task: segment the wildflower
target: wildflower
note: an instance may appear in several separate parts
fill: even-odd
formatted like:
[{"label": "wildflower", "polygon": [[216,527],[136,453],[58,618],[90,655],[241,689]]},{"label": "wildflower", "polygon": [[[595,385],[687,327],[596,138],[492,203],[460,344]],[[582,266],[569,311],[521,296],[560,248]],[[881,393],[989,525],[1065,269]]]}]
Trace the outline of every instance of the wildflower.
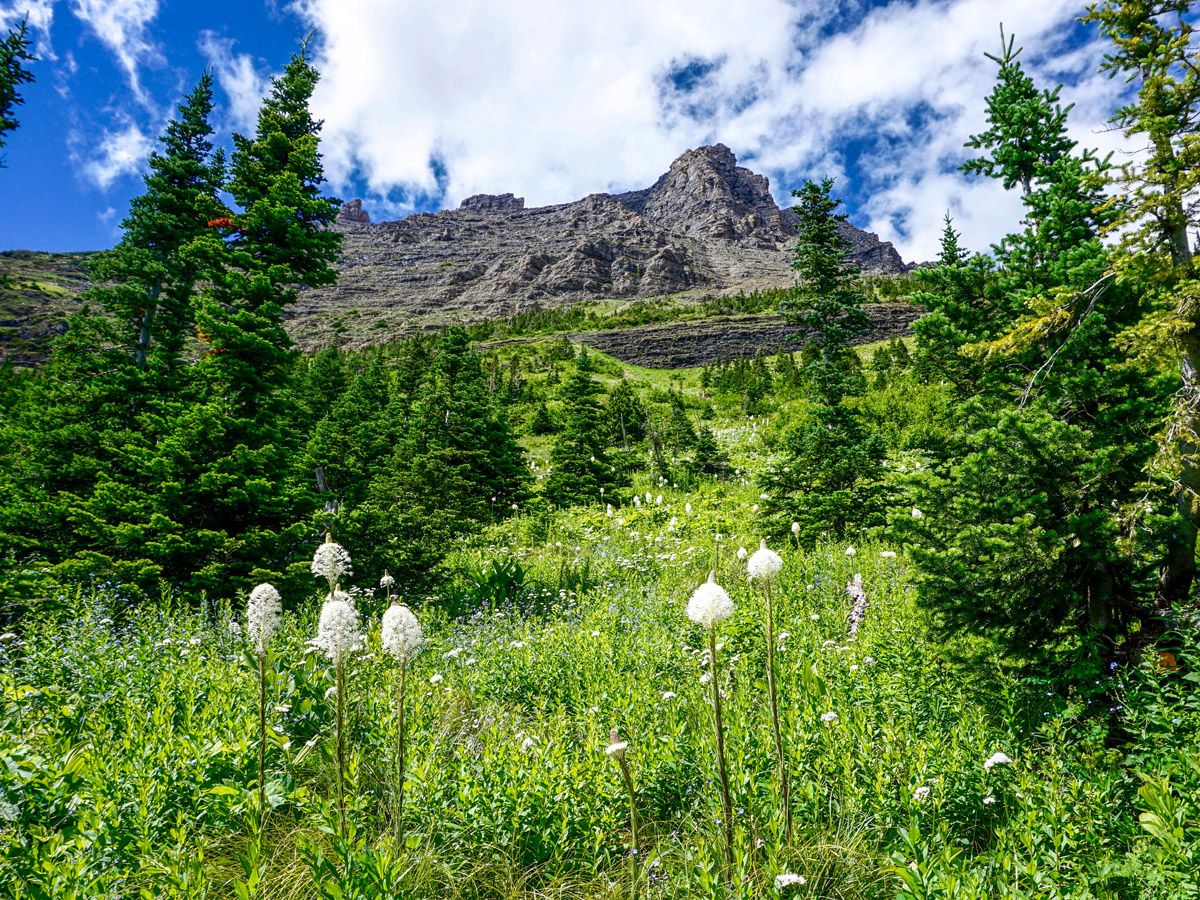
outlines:
[{"label": "wildflower", "polygon": [[996,752],[984,762],[984,767],[989,770],[996,765],[1003,764],[1009,764],[1012,762],[1011,758],[1002,752]]},{"label": "wildflower", "polygon": [[928,799],[931,789],[929,786],[920,786],[913,791],[913,799],[917,802],[923,802]]},{"label": "wildflower", "polygon": [[230,636],[236,637],[241,634],[241,624],[235,619],[230,619],[227,625],[227,630]]},{"label": "wildflower", "polygon": [[891,559],[897,557],[897,552],[889,550],[885,550],[880,552],[880,557],[886,559]]},{"label": "wildflower", "polygon": [[916,520],[922,519],[924,515],[920,509],[913,507],[911,511],[911,517]]},{"label": "wildflower", "polygon": [[730,617],[734,608],[732,600],[727,592],[716,583],[715,572],[710,572],[709,579],[694,591],[687,605],[688,619],[712,629],[718,623]]},{"label": "wildflower", "polygon": [[[809,617],[811,621],[818,621],[820,617],[819,614],[814,612]],[[809,588],[813,587],[810,584]]]},{"label": "wildflower", "polygon": [[796,521],[791,522],[791,531],[794,536],[798,537],[801,531],[800,524]]},{"label": "wildflower", "polygon": [[389,590],[395,585],[395,579],[385,569],[385,572],[379,583],[380,589]]},{"label": "wildflower", "polygon": [[462,648],[457,647],[447,652],[445,655],[446,658],[457,659],[462,652]]},{"label": "wildflower", "polygon": [[510,643],[510,647],[514,649],[523,649],[526,645],[525,641],[515,640]]},{"label": "wildflower", "polygon": [[623,759],[628,746],[627,742],[616,739],[617,732],[614,730],[613,735],[613,739],[610,744],[606,747],[605,752],[607,755],[616,757],[619,759]]},{"label": "wildflower", "polygon": [[774,885],[778,891],[790,886],[801,886],[807,883],[805,877],[791,872],[786,872],[776,876],[774,880]]},{"label": "wildflower", "polygon": [[852,544],[846,548],[845,553],[846,556],[852,556],[856,555],[856,549]]},{"label": "wildflower", "polygon": [[429,682],[431,684],[437,684],[443,681],[443,675],[440,673],[435,673],[430,677]]},{"label": "wildflower", "polygon": [[381,641],[383,650],[397,660],[405,660],[414,654],[419,648],[423,639],[422,629],[414,614],[403,604],[393,603],[383,615],[381,631]]},{"label": "wildflower", "polygon": [[536,744],[532,737],[527,736],[522,740],[521,749],[524,752],[528,752],[534,749]]},{"label": "wildflower", "polygon": [[313,642],[334,664],[340,664],[348,653],[360,649],[362,637],[359,628],[359,617],[357,612],[348,601],[348,596],[341,592],[334,592],[324,603],[319,621],[318,636]]},{"label": "wildflower", "polygon": [[776,553],[767,548],[766,541],[762,540],[759,548],[750,557],[747,563],[747,570],[750,580],[768,581],[774,578],[781,570],[783,563],[781,557]]},{"label": "wildflower", "polygon": [[669,701],[674,699],[677,697],[677,693],[672,691],[667,691],[662,694],[662,701]]},{"label": "wildflower", "polygon": [[752,513],[758,513],[759,509],[759,504],[755,503],[752,507]]},{"label": "wildflower", "polygon": [[674,531],[678,525],[678,517],[672,517],[668,524],[668,531]]},{"label": "wildflower", "polygon": [[311,571],[314,576],[327,578],[332,593],[342,576],[348,576],[353,574],[350,556],[347,550],[339,544],[333,542],[331,536],[327,533],[325,542],[318,546],[313,558],[311,566]]},{"label": "wildflower", "polygon": [[336,686],[331,686],[324,692],[324,699],[329,700],[335,697],[337,693],[337,689]]},{"label": "wildflower", "polygon": [[872,657],[868,656],[863,658],[863,664],[869,666],[875,664],[875,660]]},{"label": "wildflower", "polygon": [[592,630],[590,634],[593,637],[599,637],[601,636],[601,632],[597,630]]},{"label": "wildflower", "polygon": [[822,722],[827,723],[832,723],[838,719],[837,713],[832,711],[827,712],[822,714],[820,718]]},{"label": "wildflower", "polygon": [[747,551],[745,547],[739,547],[736,553],[737,559],[740,561],[744,561],[747,557]]},{"label": "wildflower", "polygon": [[988,795],[983,798],[983,805],[993,805],[996,801],[996,797],[992,795]]},{"label": "wildflower", "polygon": [[614,510],[611,504],[606,504],[606,516],[610,518],[614,515]]},{"label": "wildflower", "polygon": [[268,645],[280,622],[281,614],[281,600],[279,592],[270,584],[264,583],[257,586],[250,594],[247,609],[247,631],[258,652],[265,653]]}]

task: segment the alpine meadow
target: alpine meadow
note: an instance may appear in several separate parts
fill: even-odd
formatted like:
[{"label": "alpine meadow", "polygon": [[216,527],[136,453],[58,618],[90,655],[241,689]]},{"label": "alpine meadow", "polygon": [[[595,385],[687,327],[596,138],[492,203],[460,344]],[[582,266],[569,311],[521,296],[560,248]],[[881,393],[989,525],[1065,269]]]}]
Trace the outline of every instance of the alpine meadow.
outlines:
[{"label": "alpine meadow", "polygon": [[[321,35],[309,36],[268,82],[250,126],[223,138],[219,71],[194,74],[137,174],[143,180],[111,248],[83,254],[0,252],[0,896],[17,900],[458,898],[462,900],[719,898],[1200,900],[1200,267],[1200,42],[1192,0],[1099,0],[1071,26],[1103,43],[1107,115],[1136,153],[1101,153],[1072,137],[1073,105],[1022,55],[1020,21],[997,27],[984,129],[969,138],[955,180],[999,184],[1022,210],[998,244],[971,248],[948,211],[935,260],[905,265],[894,246],[852,226],[835,178],[798,179],[786,210],[724,144],[687,150],[651,188],[529,209],[513,194],[469,196],[460,207],[383,223],[334,195],[317,106]],[[30,90],[50,71],[33,14],[0,31],[0,154],[11,153],[38,115]],[[12,157],[0,169],[0,184],[22,179]]]}]

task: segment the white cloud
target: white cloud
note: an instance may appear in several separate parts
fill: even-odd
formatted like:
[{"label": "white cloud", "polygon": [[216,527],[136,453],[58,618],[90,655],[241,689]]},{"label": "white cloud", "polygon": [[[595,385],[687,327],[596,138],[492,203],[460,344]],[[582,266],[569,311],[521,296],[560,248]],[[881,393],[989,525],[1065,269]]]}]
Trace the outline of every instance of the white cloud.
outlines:
[{"label": "white cloud", "polygon": [[54,0],[12,0],[0,6],[0,30],[8,31],[23,20],[27,22],[29,28],[34,37],[34,48],[37,56],[48,59],[55,59],[50,40],[50,31],[53,20]]},{"label": "white cloud", "polygon": [[[1080,10],[1078,0],[899,0],[862,16],[857,4],[825,4],[815,0],[616,0],[600,5],[582,0],[529,0],[519,3],[448,0],[438,4],[398,4],[389,0],[295,0],[292,8],[321,34],[317,63],[323,74],[313,105],[325,124],[324,149],[329,177],[342,189],[356,176],[366,181],[376,213],[392,191],[453,205],[469,193],[515,191],[532,205],[565,202],[592,192],[648,186],[683,149],[718,140],[729,145],[744,163],[771,176],[779,200],[805,176],[836,175],[845,189],[871,196],[855,217],[895,242],[907,259],[933,256],[944,210],[950,207],[971,246],[982,249],[1016,225],[1020,202],[988,181],[969,181],[952,170],[967,155],[962,142],[984,124],[983,102],[994,80],[995,65],[982,56],[999,48],[999,22],[1017,27],[1024,62],[1047,83],[1080,81],[1064,92],[1064,101],[1078,101],[1072,131],[1086,145],[1121,146],[1120,135],[1102,133],[1115,86],[1095,74],[1099,45],[1064,46]],[[671,90],[666,75],[691,63],[694,86],[685,94]],[[230,84],[248,83],[254,67],[231,68]],[[857,162],[838,151],[849,144],[861,150]]]},{"label": "white cloud", "polygon": [[[126,120],[116,130],[105,131],[98,145],[85,154],[77,149],[73,153],[78,171],[84,179],[102,190],[106,190],[114,181],[123,176],[139,174],[154,147],[154,141],[134,122]],[[80,134],[74,134],[71,143],[77,148],[83,142]]]},{"label": "white cloud", "polygon": [[259,72],[249,54],[234,52],[234,40],[220,37],[212,31],[203,31],[197,44],[230,102],[227,115],[229,128],[245,132],[253,131],[261,101],[269,87],[270,76]]},{"label": "white cloud", "polygon": [[162,61],[161,49],[148,37],[147,28],[157,16],[159,0],[71,0],[71,9],[75,16],[89,27],[100,41],[114,56],[123,72],[136,99],[144,105],[149,105],[149,98],[141,83],[138,71],[143,64],[156,64]]}]

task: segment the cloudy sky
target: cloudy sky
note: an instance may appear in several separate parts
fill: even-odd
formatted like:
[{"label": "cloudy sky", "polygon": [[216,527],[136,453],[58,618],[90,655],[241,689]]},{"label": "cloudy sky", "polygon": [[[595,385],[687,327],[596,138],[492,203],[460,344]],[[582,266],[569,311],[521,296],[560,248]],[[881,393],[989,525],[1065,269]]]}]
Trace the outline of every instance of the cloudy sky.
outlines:
[{"label": "cloudy sky", "polygon": [[1026,65],[1047,87],[1063,82],[1075,136],[1083,145],[1124,152],[1123,138],[1105,127],[1122,86],[1097,73],[1105,45],[1095,32],[1078,24],[1082,0],[605,0],[110,0],[0,0],[0,26],[28,16],[40,59],[0,170],[0,249],[88,250],[112,245],[131,198],[140,192],[144,162],[177,101],[207,67],[219,80],[219,139],[250,128],[264,87],[307,33],[323,77],[313,104],[325,124],[323,149],[332,193],[343,198],[362,197],[376,220],[455,206],[469,194],[515,192],[532,206],[571,201],[590,193],[647,187],[687,148],[720,141],[730,146],[742,164],[768,175],[779,203],[807,177],[834,176],[852,222],[894,242],[907,260],[933,256],[944,213],[949,209],[972,249],[984,249],[1017,224],[1020,204],[991,181],[959,175],[964,139],[984,126],[983,102],[993,82],[1000,23],[1016,34]]}]

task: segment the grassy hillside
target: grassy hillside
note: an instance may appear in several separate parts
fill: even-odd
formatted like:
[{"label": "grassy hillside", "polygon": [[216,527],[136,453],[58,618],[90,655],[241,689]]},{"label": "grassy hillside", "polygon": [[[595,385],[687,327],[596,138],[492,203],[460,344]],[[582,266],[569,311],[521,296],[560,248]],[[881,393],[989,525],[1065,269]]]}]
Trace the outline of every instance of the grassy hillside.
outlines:
[{"label": "grassy hillside", "polygon": [[[336,815],[333,673],[312,646],[321,595],[288,596],[282,629],[268,660],[268,817],[260,833],[255,805],[258,727],[255,659],[246,651],[244,598],[183,598],[139,610],[102,586],[63,596],[61,609],[0,640],[0,894],[17,897],[717,897],[1178,897],[1195,895],[1199,704],[1183,689],[1197,677],[1152,658],[1081,689],[1020,669],[979,636],[943,640],[916,602],[903,547],[881,538],[855,546],[779,547],[785,563],[775,587],[779,693],[797,833],[785,841],[766,703],[763,594],[748,584],[736,550],[757,547],[755,474],[768,463],[770,420],[747,418],[718,404],[711,422],[738,475],[684,492],[643,473],[633,483],[639,499],[610,512],[600,503],[553,513],[526,510],[449,548],[446,583],[434,595],[406,598],[424,625],[426,641],[409,672],[403,844],[394,845],[395,668],[379,648],[380,572],[354,572],[367,643],[348,666],[347,827]],[[735,613],[719,630],[718,664],[735,822],[734,886],[725,886],[704,630],[684,615],[688,597],[712,569],[734,599]],[[639,370],[596,355],[600,378],[632,377],[646,396],[674,387],[701,404],[700,372]],[[643,852],[633,855],[628,799],[609,745],[612,728],[627,743]],[[848,583],[859,574],[869,603],[862,629],[850,636]],[[543,458],[545,438],[529,437],[530,459]]]}]

